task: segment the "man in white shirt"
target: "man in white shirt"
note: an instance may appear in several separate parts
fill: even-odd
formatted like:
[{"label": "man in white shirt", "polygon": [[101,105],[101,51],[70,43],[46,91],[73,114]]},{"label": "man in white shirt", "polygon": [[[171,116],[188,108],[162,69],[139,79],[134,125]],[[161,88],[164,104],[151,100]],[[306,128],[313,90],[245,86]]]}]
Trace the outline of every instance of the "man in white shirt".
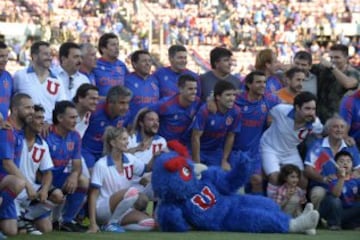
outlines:
[{"label": "man in white shirt", "polygon": [[45,121],[48,123],[52,123],[52,111],[57,101],[65,100],[67,98],[65,92],[63,82],[59,79],[56,76],[50,69],[51,61],[52,61],[49,43],[42,41],[32,43],[31,50],[32,64],[30,67],[17,71],[14,76],[14,92],[17,93],[19,92],[29,94],[35,104],[41,104],[45,110]]},{"label": "man in white shirt", "polygon": [[[303,171],[304,167],[303,162],[297,150],[297,145],[303,141],[306,137],[306,136],[312,132],[320,134],[323,129],[323,127],[320,121],[316,116],[316,96],[309,92],[302,92],[294,98],[294,106],[284,104],[280,104],[274,107],[269,111],[272,118],[272,124],[264,133],[260,142],[260,149],[262,160],[262,166],[265,173],[269,177],[268,195],[272,196],[270,191],[274,191],[278,183],[278,176],[280,171],[280,167],[285,164],[293,164],[299,167]],[[303,177],[300,182],[300,187],[306,187],[307,182]]]},{"label": "man in white shirt", "polygon": [[[144,109],[139,111],[134,121],[132,134],[129,135],[129,141],[128,148],[130,153],[134,154],[137,158],[141,160],[146,164],[155,156],[156,156],[162,151],[167,150],[167,144],[166,139],[158,135],[159,125],[159,117],[157,113],[152,110]],[[145,174],[142,178],[138,177],[137,178],[133,177],[133,182],[136,183],[137,187],[145,193],[148,197],[153,198],[153,194],[150,182],[151,176],[150,174]]]},{"label": "man in white shirt", "polygon": [[71,100],[75,95],[76,91],[82,84],[86,83],[90,83],[89,79],[83,74],[79,72],[82,61],[80,48],[78,44],[71,42],[65,42],[60,46],[59,53],[60,66],[55,69],[56,74],[63,82],[64,87],[67,98],[67,100]]}]

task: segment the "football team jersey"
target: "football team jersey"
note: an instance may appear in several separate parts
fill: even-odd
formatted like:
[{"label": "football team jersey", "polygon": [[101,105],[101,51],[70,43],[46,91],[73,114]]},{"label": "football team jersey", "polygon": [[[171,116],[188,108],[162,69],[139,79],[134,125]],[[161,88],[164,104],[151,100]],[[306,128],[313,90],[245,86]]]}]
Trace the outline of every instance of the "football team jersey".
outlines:
[{"label": "football team jersey", "polygon": [[233,147],[234,150],[248,151],[251,150],[258,150],[261,136],[266,129],[269,111],[276,105],[280,103],[280,99],[275,95],[266,93],[260,100],[254,101],[250,101],[248,98],[248,92],[243,92],[238,95],[235,102],[240,109],[242,115],[241,120],[241,131],[236,134]]},{"label": "football team jersey", "polygon": [[0,129],[0,162],[1,160],[0,169],[0,174],[8,174],[8,172],[4,169],[2,161],[5,160],[12,160],[17,167],[19,168],[20,164],[20,159],[23,145],[23,141],[24,135],[23,130],[18,130],[14,128],[12,129]]},{"label": "football team jersey", "polygon": [[199,76],[195,73],[187,69],[185,69],[180,72],[176,72],[171,69],[171,67],[160,67],[162,68],[158,68],[156,72],[154,72],[153,76],[157,79],[159,90],[160,88],[160,98],[169,97],[169,96],[173,96],[179,92],[177,84],[178,83],[178,79],[180,75],[188,74],[193,76],[197,81],[197,96],[201,97],[201,88],[199,80]]},{"label": "football team jersey", "polygon": [[317,133],[322,133],[323,127],[319,119],[317,117],[314,123],[309,122],[305,126],[295,130],[294,128],[295,110],[293,106],[286,104],[278,104],[270,110],[270,114],[272,118],[272,122],[270,126],[264,133],[260,141],[261,146],[276,153],[290,154],[296,152],[297,152],[297,145],[303,141],[306,137],[306,136],[312,132]]},{"label": "football team jersey", "polygon": [[60,175],[64,173],[68,173],[72,171],[69,168],[69,161],[80,161],[81,157],[81,139],[79,133],[76,131],[72,131],[68,133],[65,137],[62,136],[57,133],[55,128],[51,127],[48,135],[45,139],[49,147],[51,157],[53,161],[54,166],[53,171],[54,181],[56,181],[56,175]]},{"label": "football team jersey", "polygon": [[13,92],[13,80],[11,76],[6,70],[0,72],[0,112],[5,120],[6,120],[9,112],[10,102],[11,97]]},{"label": "football team jersey", "polygon": [[130,154],[122,154],[123,165],[123,169],[120,173],[116,167],[114,161],[111,156],[105,156],[101,158],[96,162],[92,172],[91,181],[91,185],[92,187],[100,189],[100,198],[108,199],[115,193],[119,191],[127,188],[132,185],[132,180],[134,176],[142,176],[145,171],[145,164],[137,159],[136,157]]},{"label": "football team jersey", "polygon": [[196,115],[191,127],[193,130],[197,130],[203,132],[200,141],[200,150],[204,150],[206,151],[219,149],[223,149],[224,145],[225,138],[228,132],[236,133],[240,132],[241,126],[241,115],[239,107],[235,106],[224,113],[218,111],[215,113],[211,113],[209,112],[207,104],[204,104]]},{"label": "football team jersey", "polygon": [[27,180],[31,183],[36,183],[36,174],[38,170],[41,172],[45,172],[53,169],[53,162],[51,158],[47,142],[39,136],[36,136],[35,142],[32,148],[30,150],[29,148],[25,139],[24,139],[20,161],[20,165],[19,169]]},{"label": "football team jersey", "polygon": [[111,119],[106,111],[106,103],[102,101],[97,107],[95,112],[91,114],[88,127],[82,139],[82,148],[87,151],[99,156],[99,158],[102,154],[103,148],[103,144],[102,137],[106,127],[108,126],[121,127],[126,127],[129,122],[130,116],[129,112],[123,116],[119,116],[115,118]]},{"label": "football team jersey", "polygon": [[42,84],[39,80],[32,66],[28,68],[23,69],[16,72],[14,76],[14,89],[15,93],[25,93],[31,96],[34,104],[39,104],[43,106],[45,110],[45,121],[52,124],[52,112],[55,106],[56,102],[64,100],[68,100],[66,95],[62,80],[58,79],[49,69],[50,75]]},{"label": "football team jersey", "polygon": [[153,76],[149,76],[145,79],[133,72],[125,77],[125,86],[133,92],[132,98],[130,102],[130,110],[132,118],[133,119],[141,108],[143,108],[158,102],[159,98],[159,88],[157,84],[157,80]]},{"label": "football team jersey", "polygon": [[195,101],[190,105],[185,107],[180,104],[179,100],[179,96],[177,93],[175,96],[164,98],[160,100],[160,102],[149,107],[153,110],[158,113],[160,122],[159,131],[159,135],[165,138],[167,141],[175,139],[184,141],[185,144],[190,140],[190,126],[192,122],[194,117],[201,105],[200,98],[197,97]]},{"label": "football team jersey", "polygon": [[98,87],[99,91],[99,95],[105,97],[110,88],[117,85],[124,85],[125,77],[128,73],[128,70],[126,66],[122,61],[118,60],[114,61],[115,62],[110,62],[100,57],[97,61],[97,65],[93,71],[95,78],[96,86]]}]

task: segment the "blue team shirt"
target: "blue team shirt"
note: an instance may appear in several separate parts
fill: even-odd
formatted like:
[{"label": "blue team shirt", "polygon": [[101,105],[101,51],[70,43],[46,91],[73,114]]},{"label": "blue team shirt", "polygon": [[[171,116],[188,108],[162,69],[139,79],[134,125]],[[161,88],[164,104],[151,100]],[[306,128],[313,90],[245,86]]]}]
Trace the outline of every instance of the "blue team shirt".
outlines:
[{"label": "blue team shirt", "polygon": [[56,181],[56,177],[62,175],[63,173],[67,173],[72,172],[66,168],[69,166],[70,161],[75,160],[81,160],[81,137],[77,131],[72,131],[68,133],[66,137],[63,137],[57,133],[54,127],[51,127],[48,135],[45,139],[49,147],[50,155],[53,161],[54,167],[52,170],[53,171],[54,181]]},{"label": "blue team shirt", "polygon": [[130,116],[130,111],[124,116],[119,116],[113,119],[110,118],[106,111],[106,102],[101,102],[97,107],[96,111],[91,114],[89,121],[89,125],[83,137],[82,142],[82,149],[95,155],[97,155],[97,158],[101,157],[103,150],[103,144],[102,137],[106,127],[108,126],[121,127],[126,127],[129,122]]},{"label": "blue team shirt", "polygon": [[274,93],[278,91],[279,89],[283,88],[283,86],[278,77],[274,76],[269,76],[266,81],[266,90],[264,90],[268,93]]},{"label": "blue team shirt", "polygon": [[187,74],[192,75],[196,80],[197,78],[197,96],[201,97],[201,86],[199,80],[199,76],[195,73],[190,70],[186,69],[180,72],[176,72],[174,71],[169,67],[162,67],[157,70],[153,75],[157,80],[160,91],[160,98],[169,97],[169,96],[173,96],[179,92],[178,89],[177,82],[178,84],[178,79],[180,75]]},{"label": "blue team shirt", "polygon": [[7,171],[3,168],[3,164],[2,161],[5,160],[13,160],[15,165],[18,167],[20,166],[21,154],[23,146],[23,142],[24,136],[23,130],[9,129],[0,129],[0,143],[1,141],[0,150],[0,162],[1,160],[0,169],[0,174],[8,174]]},{"label": "blue team shirt", "polygon": [[156,80],[153,76],[149,76],[145,79],[133,72],[125,77],[125,86],[130,89],[133,94],[133,96],[130,102],[130,110],[132,118],[136,115],[138,111],[142,108],[158,102],[159,98],[159,88]]},{"label": "blue team shirt", "polygon": [[349,96],[345,96],[341,102],[340,106],[339,113],[344,120],[346,121],[350,128],[349,131],[349,136],[353,137],[356,141],[357,142],[359,143],[360,139],[360,91],[358,91],[353,94]]},{"label": "blue team shirt", "polygon": [[159,131],[159,135],[163,137],[168,141],[175,139],[180,140],[187,144],[190,140],[190,126],[192,122],[195,115],[200,107],[201,103],[199,96],[190,106],[185,107],[180,104],[179,100],[179,96],[177,93],[175,96],[164,98],[158,103],[149,107],[158,113],[160,122]]},{"label": "blue team shirt", "polygon": [[241,114],[240,109],[236,105],[225,113],[222,113],[218,111],[214,114],[209,112],[207,104],[204,104],[196,115],[191,128],[194,130],[202,131],[203,133],[200,139],[200,150],[209,151],[213,151],[217,149],[223,149],[226,135],[230,132],[236,133],[240,132],[241,126]]},{"label": "blue team shirt", "polygon": [[126,66],[122,61],[118,60],[114,62],[110,62],[101,58],[97,60],[97,64],[95,69],[92,71],[94,72],[96,85],[99,89],[99,95],[102,96],[106,96],[110,88],[117,85],[124,85],[125,77],[129,72]]},{"label": "blue team shirt", "polygon": [[0,72],[0,111],[3,116],[3,117],[6,121],[7,118],[10,104],[10,100],[12,95],[13,89],[13,81],[11,76],[6,70]]},{"label": "blue team shirt", "polygon": [[234,150],[249,151],[252,153],[258,151],[261,137],[266,128],[267,124],[268,115],[271,108],[280,103],[281,101],[277,96],[270,93],[266,93],[260,100],[256,101],[252,101],[248,100],[248,92],[243,92],[238,95],[235,102],[240,109],[241,113],[241,131],[235,135],[235,138],[233,148]]},{"label": "blue team shirt", "polygon": [[[345,180],[340,197],[342,204],[344,208],[350,208],[360,203],[357,200],[360,194],[360,179],[350,178],[352,179],[346,180]],[[330,184],[330,191],[333,189],[338,181],[338,179],[334,179]]]}]

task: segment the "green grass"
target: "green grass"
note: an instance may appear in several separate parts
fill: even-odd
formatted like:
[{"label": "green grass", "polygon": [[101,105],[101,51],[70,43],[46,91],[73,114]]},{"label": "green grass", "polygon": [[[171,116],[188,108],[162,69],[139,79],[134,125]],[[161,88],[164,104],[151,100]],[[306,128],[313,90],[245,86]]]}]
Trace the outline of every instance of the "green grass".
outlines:
[{"label": "green grass", "polygon": [[217,232],[206,232],[194,231],[186,233],[175,233],[151,232],[128,232],[120,234],[106,233],[89,234],[81,233],[73,233],[55,232],[39,236],[21,235],[16,237],[10,238],[11,240],[16,239],[23,240],[30,239],[43,240],[41,239],[62,240],[79,240],[83,239],[90,240],[103,239],[110,240],[114,239],[119,240],[163,240],[167,239],[172,240],[236,240],[238,239],[247,240],[301,240],[305,239],[318,240],[340,240],[344,239],[349,240],[360,240],[360,231],[338,231],[318,230],[318,234],[315,236],[310,236],[299,234],[257,234],[239,233]]}]

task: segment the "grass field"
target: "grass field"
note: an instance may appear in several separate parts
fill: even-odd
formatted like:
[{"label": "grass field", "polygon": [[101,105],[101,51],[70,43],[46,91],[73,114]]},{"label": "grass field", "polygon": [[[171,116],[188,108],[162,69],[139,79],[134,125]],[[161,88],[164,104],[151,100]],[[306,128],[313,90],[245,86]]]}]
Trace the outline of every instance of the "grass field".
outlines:
[{"label": "grass field", "polygon": [[103,239],[110,240],[114,239],[119,240],[163,240],[167,239],[172,240],[235,240],[239,239],[246,240],[301,240],[305,239],[318,240],[360,240],[360,231],[338,231],[318,230],[318,234],[315,236],[310,236],[298,234],[255,234],[239,233],[217,232],[204,232],[194,231],[186,233],[174,233],[152,232],[128,232],[120,234],[106,233],[88,234],[56,232],[39,236],[21,235],[16,237],[10,238],[11,240],[16,239],[22,240],[33,239],[40,240],[44,239],[59,240],[79,240],[83,239],[90,240]]}]

